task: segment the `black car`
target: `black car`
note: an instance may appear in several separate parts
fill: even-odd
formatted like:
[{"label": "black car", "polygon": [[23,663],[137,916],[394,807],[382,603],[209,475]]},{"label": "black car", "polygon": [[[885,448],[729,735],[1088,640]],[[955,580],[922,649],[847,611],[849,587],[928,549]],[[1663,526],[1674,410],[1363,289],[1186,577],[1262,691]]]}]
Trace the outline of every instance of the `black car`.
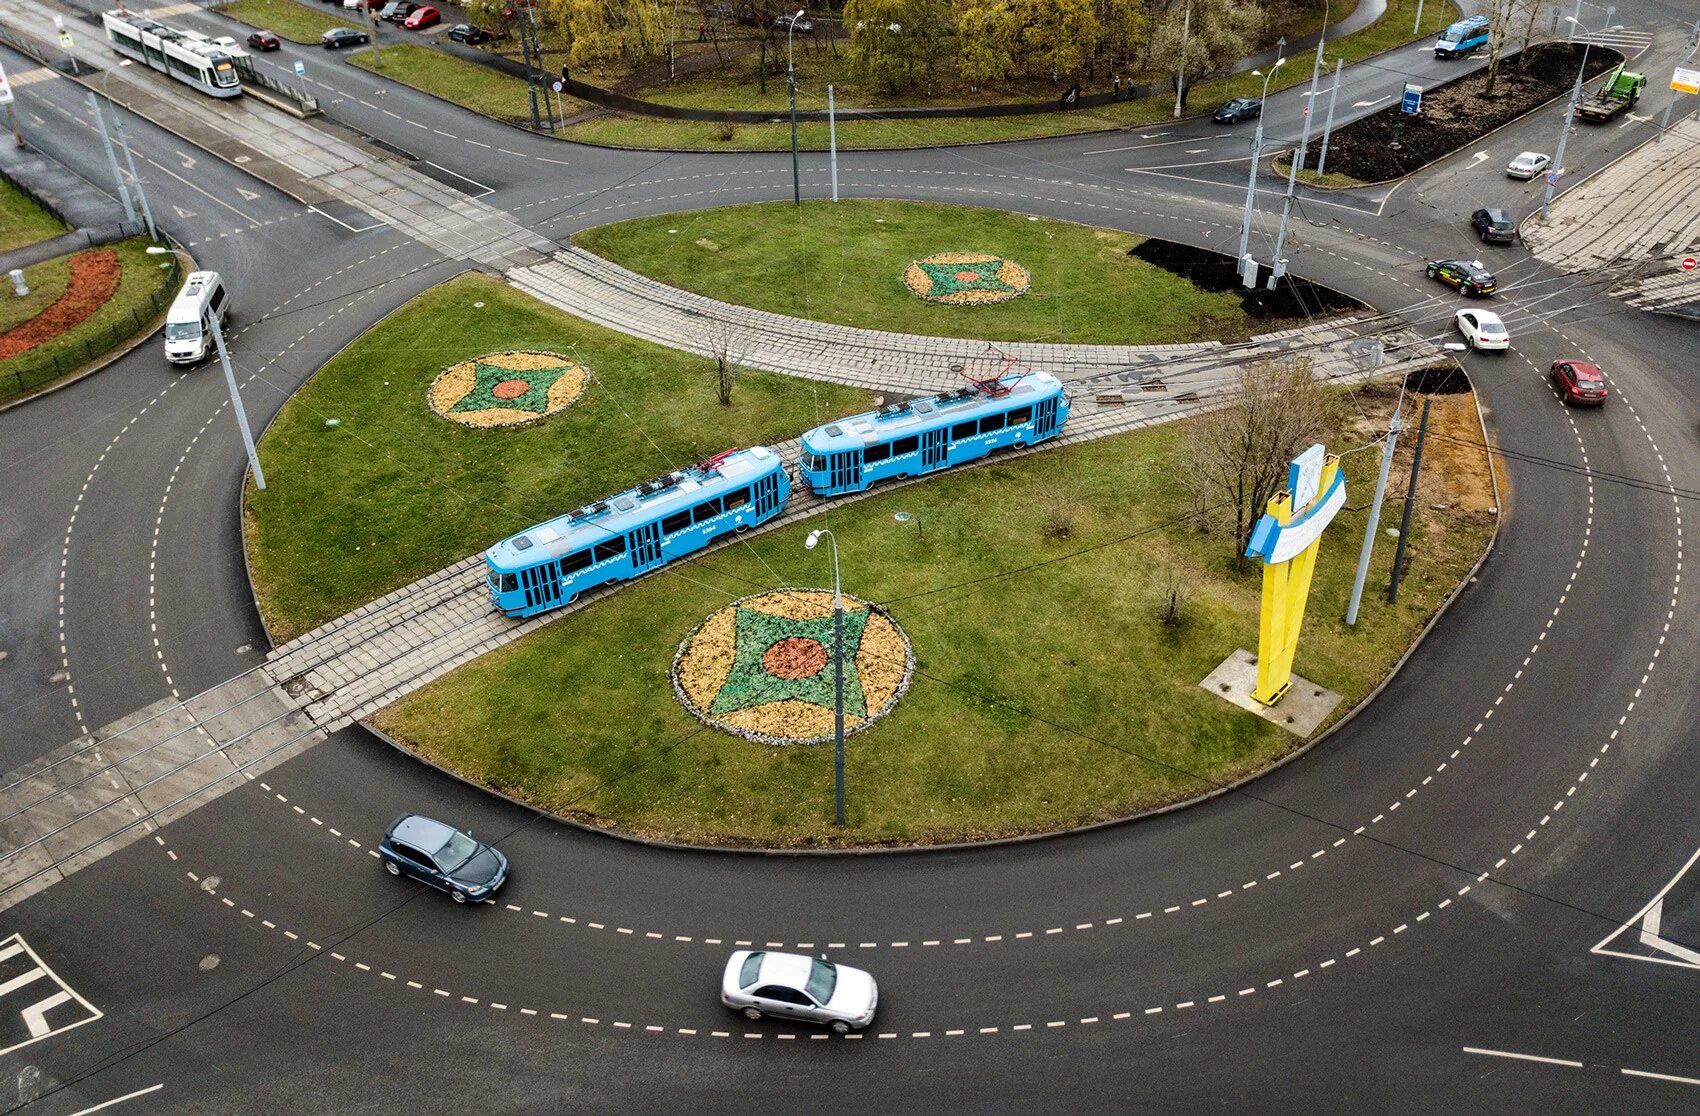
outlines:
[{"label": "black car", "polygon": [[339,49],[346,46],[356,45],[369,43],[370,39],[366,32],[349,27],[337,27],[326,31],[321,37],[321,44],[327,49]]},{"label": "black car", "polygon": [[1234,123],[1247,119],[1259,117],[1261,113],[1261,100],[1241,97],[1230,100],[1219,107],[1213,114],[1212,119],[1218,123]]},{"label": "black car", "polygon": [[390,0],[390,2],[384,5],[378,15],[381,20],[398,24],[403,22],[419,5],[408,0]]},{"label": "black car", "polygon": [[1518,236],[1516,222],[1506,210],[1495,208],[1483,208],[1474,212],[1471,219],[1472,226],[1483,242],[1514,242]]},{"label": "black car", "polygon": [[813,23],[807,16],[794,13],[785,13],[774,17],[773,26],[776,31],[783,32],[789,31],[799,34],[813,34]]},{"label": "black car", "polygon": [[471,45],[477,45],[494,40],[494,36],[488,31],[480,27],[467,24],[457,24],[450,28],[447,36],[452,40],[461,42]]},{"label": "black car", "polygon": [[1435,260],[1427,263],[1426,272],[1429,277],[1450,285],[1467,294],[1481,296],[1492,294],[1497,288],[1495,277],[1478,261],[1446,260]]}]

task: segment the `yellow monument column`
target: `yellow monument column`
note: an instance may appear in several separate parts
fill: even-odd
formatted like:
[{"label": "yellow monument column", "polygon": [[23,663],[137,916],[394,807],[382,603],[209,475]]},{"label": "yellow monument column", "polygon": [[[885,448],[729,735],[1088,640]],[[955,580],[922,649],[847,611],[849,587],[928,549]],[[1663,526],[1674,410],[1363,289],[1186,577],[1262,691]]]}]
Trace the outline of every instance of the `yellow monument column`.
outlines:
[{"label": "yellow monument column", "polygon": [[1291,684],[1292,668],[1322,532],[1345,503],[1345,487],[1337,456],[1327,454],[1322,444],[1315,444],[1290,463],[1289,490],[1273,498],[1255,528],[1245,555],[1263,559],[1264,569],[1256,684],[1252,697],[1265,706],[1277,703]]}]

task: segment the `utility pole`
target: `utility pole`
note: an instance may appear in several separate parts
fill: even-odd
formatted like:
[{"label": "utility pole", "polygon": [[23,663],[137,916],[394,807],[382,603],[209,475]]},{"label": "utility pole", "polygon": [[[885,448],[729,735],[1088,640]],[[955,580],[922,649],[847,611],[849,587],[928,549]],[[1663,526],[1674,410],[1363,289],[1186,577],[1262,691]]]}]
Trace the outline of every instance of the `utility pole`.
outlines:
[{"label": "utility pole", "polygon": [[[1543,221],[1549,218],[1550,204],[1555,192],[1557,179],[1562,172],[1565,149],[1568,136],[1573,126],[1576,110],[1580,101],[1588,55],[1591,48],[1591,37],[1585,43],[1582,57],[1569,101],[1561,123],[1561,133],[1552,164],[1548,169],[1540,214]],[[1608,24],[1615,12],[1615,7],[1609,6],[1605,9]],[[1572,29],[1581,26],[1573,17],[1567,17],[1570,21]],[[1607,26],[1601,32],[1617,30],[1616,26]],[[1580,0],[1576,10],[1580,12]]]},{"label": "utility pole", "polygon": [[[1656,142],[1662,143],[1677,96],[1677,91],[1672,89],[1662,118],[1658,137]],[[1689,50],[1684,60],[1690,62],[1693,58],[1696,50],[1700,45],[1700,20],[1697,20],[1691,31],[1689,39]],[[22,141],[20,136],[18,145],[22,146]],[[16,134],[16,126],[14,120],[14,131]]]},{"label": "utility pole", "polygon": [[1413,27],[1413,36],[1419,34],[1422,21],[1423,5],[1423,0],[1418,0],[1418,4],[1416,14],[1416,18]]},{"label": "utility pole", "polygon": [[828,96],[830,164],[832,199],[835,204],[839,200],[838,187],[838,172],[836,155],[835,111],[833,86],[829,84],[827,88]]},{"label": "utility pole", "polygon": [[1325,171],[1325,164],[1336,101],[1342,79],[1343,59],[1337,60],[1334,82],[1330,95],[1330,100],[1322,136],[1316,173],[1319,180],[1323,178]]},{"label": "utility pole", "polygon": [[136,196],[139,201],[150,239],[156,242],[160,240],[143,185],[136,170],[131,150],[128,144],[121,112],[114,106],[114,124],[126,162],[131,180],[134,184]]},{"label": "utility pole", "polygon": [[1386,438],[1376,486],[1370,510],[1345,620],[1348,626],[1355,625],[1370,563],[1382,505],[1397,439],[1401,430],[1400,415],[1403,392],[1401,388],[1400,400],[1396,405]]},{"label": "utility pole", "polygon": [[212,333],[244,444],[258,489],[263,490],[267,487],[245,410],[233,371],[217,314],[213,314],[209,319]]},{"label": "utility pole", "polygon": [[132,199],[119,168],[103,115],[100,110],[98,98],[91,90],[87,95],[88,104],[95,117],[97,125],[120,198],[129,222],[133,225],[138,222],[138,215]]},{"label": "utility pole", "polygon": [[804,17],[804,9],[799,9],[789,20],[787,34],[787,76],[788,80],[792,162],[793,166],[794,204],[800,208],[800,177],[798,157],[798,146],[796,104],[796,92],[792,40],[797,20]]},{"label": "utility pole", "polygon": [[[1243,214],[1239,244],[1238,263],[1244,288],[1255,287],[1255,265],[1248,257],[1249,241],[1255,200],[1256,182],[1261,155],[1263,135],[1263,115],[1260,108],[1252,146],[1246,198]],[[1266,99],[1268,84],[1276,71],[1286,60],[1279,56],[1267,75],[1257,70],[1252,70],[1252,75],[1265,77],[1259,102]]]},{"label": "utility pole", "polygon": [[1182,106],[1184,90],[1184,78],[1186,54],[1190,30],[1190,18],[1191,0],[1188,0],[1183,18],[1183,36],[1179,58],[1176,82],[1176,99],[1172,118],[1179,119],[1182,113]]},{"label": "utility pole", "polygon": [[527,72],[527,79],[530,108],[534,130],[542,131],[541,119],[538,107],[536,86],[538,78],[539,64],[533,60],[532,44],[528,33],[529,23],[529,10],[521,8],[517,13],[517,27],[521,39],[523,56]]},{"label": "utility pole", "polygon": [[1388,604],[1396,603],[1403,562],[1415,501],[1424,445],[1432,401],[1432,397],[1425,397],[1413,460],[1405,505],[1403,510],[1397,548],[1391,573],[1387,597]]},{"label": "utility pole", "polygon": [[1296,177],[1303,165],[1308,149],[1308,142],[1316,101],[1326,30],[1325,26],[1318,42],[1314,60],[1311,87],[1304,113],[1300,143],[1290,159],[1289,175],[1268,286],[1272,291],[1277,281],[1286,273],[1284,253],[1289,222],[1296,186]]}]

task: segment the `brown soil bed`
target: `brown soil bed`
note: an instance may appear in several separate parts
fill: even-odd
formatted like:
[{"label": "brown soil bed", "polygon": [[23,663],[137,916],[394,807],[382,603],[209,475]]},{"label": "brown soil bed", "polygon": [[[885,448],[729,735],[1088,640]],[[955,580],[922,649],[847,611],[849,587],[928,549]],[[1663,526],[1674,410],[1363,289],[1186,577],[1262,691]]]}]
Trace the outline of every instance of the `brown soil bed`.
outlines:
[{"label": "brown soil bed", "polygon": [[1201,290],[1214,293],[1231,292],[1239,296],[1243,310],[1255,322],[1283,322],[1364,309],[1364,304],[1342,293],[1289,274],[1280,279],[1274,290],[1245,288],[1233,258],[1203,249],[1153,238],[1143,241],[1128,254],[1186,279]]},{"label": "brown soil bed", "polygon": [[38,315],[0,336],[0,360],[8,359],[62,335],[96,313],[117,291],[121,270],[116,254],[107,248],[81,252],[70,260],[71,278],[67,292]]},{"label": "brown soil bed", "polygon": [[[1487,70],[1483,69],[1424,91],[1423,112],[1419,117],[1405,116],[1397,103],[1333,131],[1330,141],[1328,170],[1367,182],[1383,181],[1409,175],[1552,99],[1569,93],[1582,58],[1583,44],[1546,43],[1503,59],[1492,98],[1483,98]],[[1618,51],[1596,46],[1587,53],[1587,77],[1592,78],[1624,60]],[[1307,165],[1314,166],[1320,150],[1320,137],[1308,147]]]}]

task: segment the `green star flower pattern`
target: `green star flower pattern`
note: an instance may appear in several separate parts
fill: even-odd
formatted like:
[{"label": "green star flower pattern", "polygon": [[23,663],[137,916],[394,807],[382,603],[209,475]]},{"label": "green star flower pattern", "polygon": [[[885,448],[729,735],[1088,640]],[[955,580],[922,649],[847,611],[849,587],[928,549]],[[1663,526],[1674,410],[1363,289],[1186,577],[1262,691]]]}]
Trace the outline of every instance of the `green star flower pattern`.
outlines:
[{"label": "green star flower pattern", "polygon": [[[539,414],[547,412],[549,390],[562,377],[572,371],[573,366],[566,364],[538,369],[518,370],[480,362],[475,365],[476,380],[472,389],[450,408],[451,412],[479,411],[497,408],[524,410]],[[499,385],[510,385],[502,391],[497,391]],[[522,391],[519,386],[522,382],[525,386]]]},{"label": "green star flower pattern", "polygon": [[[784,639],[814,640],[831,652],[833,644],[833,616],[796,620],[740,606],[735,614],[734,665],[708,712],[713,716],[793,698],[830,709],[834,707],[834,675],[830,665],[804,678],[784,678],[770,672],[763,663],[769,649]],[[844,712],[866,718],[866,701],[854,659],[870,614],[865,608],[844,613]]]},{"label": "green star flower pattern", "polygon": [[[998,273],[1004,262],[1001,258],[987,261],[964,263],[938,263],[921,261],[917,264],[928,276],[932,284],[931,293],[936,297],[972,290],[1007,292],[1015,289],[1000,278]],[[972,272],[973,278],[965,280],[958,276]]]}]

